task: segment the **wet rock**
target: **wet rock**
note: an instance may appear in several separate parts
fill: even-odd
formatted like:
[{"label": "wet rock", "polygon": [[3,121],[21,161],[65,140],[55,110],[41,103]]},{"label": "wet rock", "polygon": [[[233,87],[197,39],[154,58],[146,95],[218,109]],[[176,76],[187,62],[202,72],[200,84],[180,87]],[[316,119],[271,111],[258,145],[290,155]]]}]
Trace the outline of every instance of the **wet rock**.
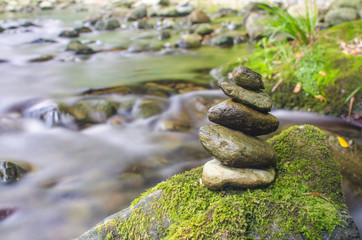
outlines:
[{"label": "wet rock", "polygon": [[43,56],[31,59],[28,61],[31,63],[46,62],[51,60],[54,59],[54,56],[50,55],[46,55],[48,56]]},{"label": "wet rock", "polygon": [[242,104],[235,102],[229,99],[218,104],[209,109],[208,116],[209,120],[213,122],[229,128],[241,131],[245,133],[253,136],[264,135],[273,132],[278,128],[279,122],[277,118],[270,114],[262,113],[246,106]]},{"label": "wet rock", "polygon": [[147,6],[145,5],[141,5],[134,9],[130,11],[130,12],[127,17],[127,21],[134,21],[142,18],[147,16]]},{"label": "wet rock", "polygon": [[152,29],[153,27],[153,25],[149,23],[145,20],[138,20],[136,24],[138,29]]},{"label": "wet rock", "polygon": [[232,37],[228,35],[222,35],[214,37],[211,40],[211,45],[213,46],[230,47],[233,45],[233,37]]},{"label": "wet rock", "polygon": [[5,29],[4,28],[0,26],[0,33],[4,31]]},{"label": "wet rock", "polygon": [[269,33],[268,32],[265,26],[266,26],[265,22],[269,21],[268,20],[264,14],[265,13],[252,12],[247,18],[245,22],[245,29],[251,39],[256,40],[260,39],[262,37],[267,35]]},{"label": "wet rock", "polygon": [[139,118],[148,118],[159,114],[162,113],[165,103],[165,102],[159,99],[153,98],[151,99],[147,99],[143,100],[139,103],[135,105],[134,115]]},{"label": "wet rock", "polygon": [[189,14],[189,16],[187,18],[187,22],[190,24],[210,23],[210,19],[209,18],[206,14],[206,13],[200,10],[196,10]]},{"label": "wet rock", "polygon": [[74,51],[76,55],[77,54],[84,54],[86,55],[95,53],[95,51],[91,48],[85,44],[84,44],[77,40],[72,40],[67,46],[66,51]]},{"label": "wet rock", "polygon": [[230,83],[225,81],[219,83],[219,85],[225,94],[230,97],[233,101],[241,103],[249,107],[261,112],[265,112],[265,113],[270,111],[272,107],[272,102],[270,97],[268,94],[261,91],[256,92],[254,91],[248,90]]},{"label": "wet rock", "polygon": [[57,41],[50,39],[39,38],[34,40],[28,43],[32,44],[36,44],[47,43],[57,43]]},{"label": "wet rock", "polygon": [[79,32],[75,30],[66,30],[62,31],[59,35],[59,37],[72,38],[80,37],[79,36]]},{"label": "wet rock", "polygon": [[0,209],[0,221],[4,219],[14,213],[17,210],[14,208],[6,208],[4,209]]},{"label": "wet rock", "polygon": [[199,35],[193,34],[184,34],[186,35],[181,35],[177,43],[180,48],[187,48],[185,49],[192,48],[197,48],[201,47],[201,40]]},{"label": "wet rock", "polygon": [[222,126],[214,125],[205,125],[200,128],[199,135],[201,143],[208,152],[225,166],[238,167],[255,167],[257,168],[271,166],[275,165],[277,161],[277,156],[275,152],[271,147],[271,146],[264,141],[256,137],[249,136],[239,131],[232,130]]},{"label": "wet rock", "polygon": [[177,10],[179,16],[186,16],[190,14],[194,9],[194,6],[187,1],[186,1],[182,3],[180,3],[180,4],[176,6],[176,10]]},{"label": "wet rock", "polygon": [[171,37],[171,33],[168,31],[161,31],[158,38],[160,39],[158,40],[162,40],[169,39]]},{"label": "wet rock", "polygon": [[335,8],[328,11],[325,16],[325,23],[329,25],[329,26],[333,26],[339,24],[350,21],[357,20],[359,17],[358,13],[356,9],[352,8],[342,7],[344,8]]},{"label": "wet rock", "polygon": [[222,8],[218,10],[217,15],[219,17],[233,16],[233,15],[237,14],[237,11],[235,9],[229,8]]},{"label": "wet rock", "polygon": [[175,17],[179,16],[179,12],[177,11],[176,7],[169,7],[165,8],[159,9],[156,13],[157,16],[164,17]]},{"label": "wet rock", "polygon": [[88,27],[84,26],[81,27],[77,28],[74,29],[78,32],[81,33],[89,33],[93,31]]},{"label": "wet rock", "polygon": [[39,6],[42,10],[49,10],[54,8],[53,3],[50,1],[42,1]]},{"label": "wet rock", "polygon": [[120,27],[120,23],[117,19],[113,18],[111,19],[109,19],[106,21],[104,29],[107,30],[112,30],[116,29]]},{"label": "wet rock", "polygon": [[236,68],[235,68],[232,73],[232,77],[235,84],[241,87],[252,90],[256,90],[264,89],[264,84],[261,78],[261,75],[255,72],[248,68],[241,66]]},{"label": "wet rock", "polygon": [[196,33],[203,36],[206,35],[211,34],[213,31],[213,27],[209,24],[200,24],[200,26],[199,24],[195,30],[195,34]]},{"label": "wet rock", "polygon": [[100,20],[96,22],[95,27],[96,30],[100,31],[105,29],[105,22],[102,20]]},{"label": "wet rock", "polygon": [[235,168],[227,167],[223,166],[220,162],[214,159],[210,161],[205,164],[202,176],[202,183],[211,189],[216,190],[229,186],[231,187],[246,188],[250,188],[264,186],[268,185],[274,180],[275,176],[275,170],[273,167],[263,170],[264,169],[242,168]]},{"label": "wet rock", "polygon": [[117,113],[117,108],[116,104],[104,99],[89,99],[85,100],[80,100],[75,104],[71,106],[64,104],[59,104],[59,108],[61,112],[70,114],[78,121],[85,123],[102,123],[107,121],[107,119]]},{"label": "wet rock", "polygon": [[6,161],[0,160],[0,182],[3,183],[8,184],[16,182],[20,180],[24,175],[27,171],[16,164],[9,161]]}]

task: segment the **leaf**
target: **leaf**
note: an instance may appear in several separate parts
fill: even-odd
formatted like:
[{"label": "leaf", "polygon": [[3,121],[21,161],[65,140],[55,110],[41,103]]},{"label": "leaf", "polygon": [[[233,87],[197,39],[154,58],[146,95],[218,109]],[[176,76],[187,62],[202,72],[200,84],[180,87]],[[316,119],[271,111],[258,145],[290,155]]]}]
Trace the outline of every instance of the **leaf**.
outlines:
[{"label": "leaf", "polygon": [[349,146],[348,142],[343,138],[339,137],[338,136],[338,141],[341,146],[345,148],[348,148]]},{"label": "leaf", "polygon": [[302,85],[302,83],[300,82],[298,82],[293,91],[293,93],[297,93],[301,91]]}]

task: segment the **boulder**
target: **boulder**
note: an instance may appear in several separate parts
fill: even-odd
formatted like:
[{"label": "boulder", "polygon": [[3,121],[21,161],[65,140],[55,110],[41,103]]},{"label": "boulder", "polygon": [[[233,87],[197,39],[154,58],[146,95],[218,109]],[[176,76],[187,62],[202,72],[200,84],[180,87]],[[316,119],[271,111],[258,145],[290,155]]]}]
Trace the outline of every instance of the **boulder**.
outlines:
[{"label": "boulder", "polygon": [[120,27],[120,23],[117,19],[113,18],[109,19],[108,19],[105,24],[105,30],[112,30],[116,29]]},{"label": "boulder", "polygon": [[96,52],[91,48],[85,44],[84,44],[77,40],[73,40],[67,45],[66,50],[67,51],[72,51],[76,53],[77,54],[92,54]]},{"label": "boulder", "polygon": [[165,40],[170,38],[171,37],[171,33],[168,31],[161,31],[159,34],[158,39],[161,40]]},{"label": "boulder", "polygon": [[20,180],[28,171],[24,169],[20,166],[12,162],[8,161],[4,160],[6,161],[0,159],[0,183],[8,184],[16,182]]},{"label": "boulder", "polygon": [[176,8],[177,7],[166,7],[168,8],[163,8],[158,10],[156,13],[157,16],[166,17],[175,17],[179,16],[179,14]]},{"label": "boulder", "polygon": [[206,150],[215,158],[220,161],[223,165],[233,167],[255,167],[257,168],[276,165],[277,160],[277,156],[275,152],[268,143],[256,137],[249,136],[239,131],[232,130],[222,126],[216,125],[205,125],[200,128],[199,135],[200,141]]},{"label": "boulder", "polygon": [[178,40],[177,43],[180,48],[197,48],[201,47],[201,40],[200,36],[199,36],[195,34],[183,34],[185,35],[181,35]]},{"label": "boulder", "polygon": [[189,14],[187,18],[187,22],[190,24],[210,23],[210,19],[209,18],[206,14],[206,13],[200,10],[195,10]]},{"label": "boulder", "polygon": [[342,7],[344,8],[334,8],[328,11],[325,16],[325,21],[329,26],[333,26],[339,24],[350,21],[357,20],[359,17],[358,13],[356,9],[352,8]]},{"label": "boulder", "polygon": [[210,108],[208,112],[208,116],[209,120],[213,122],[229,128],[241,131],[252,136],[265,135],[270,133],[276,131],[279,125],[279,120],[274,116],[270,114],[262,113],[246,106],[228,99]]},{"label": "boulder", "polygon": [[188,15],[195,9],[193,5],[189,4],[188,1],[183,2],[185,3],[180,3],[180,4],[176,6],[176,10],[179,16],[186,16]]},{"label": "boulder", "polygon": [[106,219],[76,240],[122,239],[289,239],[293,240],[308,239],[360,240],[358,230],[348,212],[341,187],[341,177],[337,163],[333,158],[325,143],[325,134],[315,127],[307,125],[293,127],[272,138],[268,141],[278,154],[278,162],[276,168],[277,176],[271,184],[263,188],[245,190],[227,187],[220,191],[210,190],[200,182],[202,167],[176,175],[152,188],[132,203],[130,207]]},{"label": "boulder", "polygon": [[209,188],[213,190],[217,190],[225,187],[250,188],[259,187],[268,185],[274,180],[275,176],[275,168],[271,167],[267,169],[239,168],[228,167],[223,165],[218,161],[214,159],[206,163],[204,166],[202,177],[202,183]]},{"label": "boulder", "polygon": [[43,10],[49,10],[54,8],[53,3],[50,1],[42,1],[39,5],[39,7]]},{"label": "boulder", "polygon": [[219,85],[224,93],[232,99],[233,101],[241,103],[249,107],[261,112],[265,112],[266,113],[270,111],[272,106],[272,102],[270,96],[266,93],[259,91],[257,92],[240,87],[228,82],[224,81],[223,81],[219,83]]},{"label": "boulder", "polygon": [[127,21],[134,21],[142,18],[147,16],[147,7],[146,5],[142,5],[137,7],[136,8],[131,10],[127,17]]},{"label": "boulder", "polygon": [[220,36],[213,37],[211,40],[211,45],[213,46],[230,47],[233,45],[233,37],[232,37],[228,35],[218,35]]},{"label": "boulder", "polygon": [[202,36],[210,34],[214,31],[212,26],[211,25],[206,23],[207,24],[201,24],[196,27],[195,32],[196,33]]},{"label": "boulder", "polygon": [[153,99],[145,99],[136,104],[134,108],[133,113],[137,118],[148,118],[162,113],[165,103],[165,102],[161,100],[156,98],[151,98]]},{"label": "boulder", "polygon": [[75,28],[76,31],[80,33],[89,33],[93,31],[88,27],[84,26],[83,26],[81,27]]},{"label": "boulder", "polygon": [[261,89],[264,89],[264,84],[261,78],[261,75],[257,73],[246,67],[241,66],[236,68],[235,68],[232,73],[232,77],[235,84],[241,87],[252,90],[257,91]]},{"label": "boulder", "polygon": [[59,37],[72,38],[80,37],[79,36],[79,32],[75,30],[66,30],[62,31],[59,35]]},{"label": "boulder", "polygon": [[73,105],[59,104],[60,112],[67,113],[71,115],[78,121],[84,123],[102,123],[107,121],[107,119],[117,113],[117,108],[115,104],[107,100],[103,99],[88,99],[84,100],[81,100]]},{"label": "boulder", "polygon": [[268,20],[264,13],[254,12],[253,12],[249,14],[245,21],[245,29],[249,36],[252,40],[257,40],[263,37],[264,36],[268,35],[268,30],[267,30],[265,22],[269,21]]}]

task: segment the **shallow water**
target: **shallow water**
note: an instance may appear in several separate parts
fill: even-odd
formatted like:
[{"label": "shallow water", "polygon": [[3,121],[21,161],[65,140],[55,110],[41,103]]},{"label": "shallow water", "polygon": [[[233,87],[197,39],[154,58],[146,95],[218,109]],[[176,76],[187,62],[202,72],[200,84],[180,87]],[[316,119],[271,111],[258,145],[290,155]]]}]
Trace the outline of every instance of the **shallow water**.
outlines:
[{"label": "shallow water", "polygon": [[[122,51],[97,53],[86,59],[63,51],[69,40],[57,37],[60,31],[74,25],[75,18],[63,22],[64,15],[58,13],[39,17],[32,21],[42,27],[30,27],[28,32],[21,28],[0,34],[0,58],[9,61],[0,65],[0,161],[11,161],[30,170],[18,183],[8,185],[0,184],[0,225],[1,239],[11,240],[28,239],[42,240],[49,239],[70,239],[79,235],[105,217],[125,207],[144,190],[177,173],[203,164],[209,157],[198,141],[197,131],[200,126],[206,123],[206,111],[210,105],[225,97],[220,90],[204,90],[175,95],[168,98],[143,95],[128,95],[112,94],[104,96],[81,96],[77,94],[89,89],[164,80],[178,81],[183,80],[211,85],[213,81],[207,70],[219,66],[228,61],[246,55],[250,51],[248,45],[238,45],[230,49],[204,47],[198,50],[190,51],[167,49],[137,53]],[[66,116],[57,115],[57,102],[70,102],[93,97],[111,99],[118,103],[134,101],[136,106],[143,99],[156,98],[164,103],[163,113],[147,119],[137,118],[137,112],[133,110],[128,113],[131,120],[119,123],[117,118],[76,131],[69,127],[49,127],[53,124],[33,117],[51,113],[51,120],[67,121]],[[337,119],[312,114],[279,110],[273,112],[281,121],[284,127],[294,124],[310,123],[352,139],[361,139],[360,128],[341,122]],[[113,32],[96,32],[82,35],[82,39],[97,41],[91,46],[97,49],[108,49],[122,45],[141,44],[143,40],[137,40],[135,31],[120,30]],[[56,56],[53,60],[41,63],[28,63],[30,59],[49,54]],[[27,44],[38,38],[49,38],[59,42],[50,44]],[[0,24],[6,26],[22,24],[25,19],[19,19]],[[176,124],[177,131],[170,131],[169,123]],[[354,218],[358,219],[360,207],[356,207]],[[6,217],[2,217],[4,210],[9,210]]]}]

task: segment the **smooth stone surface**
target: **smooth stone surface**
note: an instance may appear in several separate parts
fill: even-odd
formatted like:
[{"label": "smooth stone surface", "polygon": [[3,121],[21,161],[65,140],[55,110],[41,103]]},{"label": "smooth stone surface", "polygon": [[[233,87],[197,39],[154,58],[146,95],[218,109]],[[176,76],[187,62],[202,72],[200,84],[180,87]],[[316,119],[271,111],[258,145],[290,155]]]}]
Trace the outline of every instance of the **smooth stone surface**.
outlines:
[{"label": "smooth stone surface", "polygon": [[272,106],[272,102],[270,97],[268,94],[261,91],[259,92],[252,91],[235,85],[225,81],[219,83],[219,85],[225,94],[231,98],[234,101],[241,103],[250,107],[256,110],[267,113],[267,112],[271,111]]},{"label": "smooth stone surface", "polygon": [[196,10],[189,14],[188,18],[187,16],[187,22],[190,24],[209,23],[210,23],[210,19],[209,18],[204,11]]},{"label": "smooth stone surface", "polygon": [[245,135],[244,133],[221,126],[217,125],[205,125],[200,128],[199,135],[201,143],[210,155],[222,162],[223,165],[234,167],[265,167],[275,165],[277,161],[277,156],[273,148],[266,142],[256,137]]},{"label": "smooth stone surface", "polygon": [[241,131],[247,134],[255,136],[268,134],[275,131],[279,125],[279,120],[274,116],[270,114],[262,113],[246,106],[228,99],[210,108],[208,112],[208,116],[209,120],[220,125],[237,130]]},{"label": "smooth stone surface", "polygon": [[186,35],[181,35],[178,40],[177,43],[180,48],[184,48],[186,49],[193,48],[197,48],[201,47],[201,40],[199,35],[195,34],[184,34]]},{"label": "smooth stone surface", "polygon": [[273,167],[268,168],[264,170],[260,169],[244,168],[236,168],[224,166],[217,160],[213,159],[205,164],[203,169],[202,178],[202,183],[208,187],[209,189],[216,190],[226,187],[251,188],[259,187],[268,185],[274,180],[276,172]]},{"label": "smooth stone surface", "polygon": [[232,77],[236,85],[237,85],[244,88],[256,91],[262,89],[264,89],[264,84],[261,78],[261,75],[246,67],[241,66],[236,68],[235,68],[232,73]]}]

